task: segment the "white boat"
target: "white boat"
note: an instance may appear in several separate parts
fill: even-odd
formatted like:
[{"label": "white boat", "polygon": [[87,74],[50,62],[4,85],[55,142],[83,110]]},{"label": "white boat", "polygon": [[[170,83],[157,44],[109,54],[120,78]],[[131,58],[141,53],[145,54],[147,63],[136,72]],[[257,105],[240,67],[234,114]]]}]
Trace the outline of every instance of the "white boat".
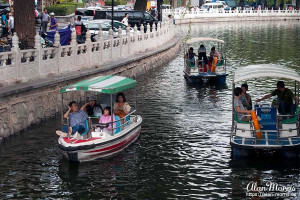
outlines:
[{"label": "white boat", "polygon": [[[184,52],[184,56],[186,57],[189,48],[192,47],[197,50],[201,44],[206,46],[216,44],[216,50],[220,53],[220,58],[214,57],[212,61],[208,61],[207,65],[204,64],[205,61],[202,59],[195,59],[195,62],[192,62],[189,58],[184,58],[184,77],[191,83],[203,83],[207,82],[212,84],[221,85],[226,84],[226,78],[228,75],[226,72],[226,53],[225,42],[222,40],[214,38],[208,38],[201,37],[197,38],[193,38],[186,41],[186,46]],[[196,55],[198,55],[197,53],[196,51]]]},{"label": "white boat", "polygon": [[[130,111],[128,115],[121,119],[117,116],[111,121],[114,121],[115,125],[111,132],[109,131],[102,131],[98,132],[94,131],[94,127],[99,126],[105,126],[105,124],[92,123],[93,119],[94,118],[98,121],[100,117],[91,117],[86,121],[86,132],[81,135],[77,134],[73,136],[64,137],[60,136],[58,140],[59,147],[64,156],[71,162],[81,162],[111,156],[121,151],[135,141],[139,136],[141,129],[142,117],[136,114],[136,105],[134,106],[135,110]],[[85,91],[83,92],[108,94],[110,97],[110,105],[113,109],[113,94],[135,87],[138,83],[136,81],[125,77],[117,76],[101,76],[82,81],[72,85],[64,87],[60,90],[62,97],[62,116],[63,114],[63,94],[71,92],[77,92]],[[62,125],[69,127],[69,123],[62,118]],[[120,121],[124,122],[122,125]]]},{"label": "white boat", "polygon": [[[260,155],[269,154],[286,158],[299,158],[300,143],[299,126],[299,106],[296,105],[295,113],[284,115],[279,114],[278,109],[270,104],[262,104],[260,105],[255,105],[255,114],[260,117],[259,125],[261,126],[260,131],[254,128],[253,119],[249,122],[238,120],[237,115],[233,106],[232,128],[231,130],[230,143],[234,157],[251,157]],[[242,83],[251,79],[257,79],[262,78],[285,79],[295,82],[295,89],[294,93],[299,99],[299,90],[300,76],[295,70],[281,66],[263,64],[261,65],[254,65],[240,68],[235,72],[233,80],[233,89],[235,88],[235,84]]]}]

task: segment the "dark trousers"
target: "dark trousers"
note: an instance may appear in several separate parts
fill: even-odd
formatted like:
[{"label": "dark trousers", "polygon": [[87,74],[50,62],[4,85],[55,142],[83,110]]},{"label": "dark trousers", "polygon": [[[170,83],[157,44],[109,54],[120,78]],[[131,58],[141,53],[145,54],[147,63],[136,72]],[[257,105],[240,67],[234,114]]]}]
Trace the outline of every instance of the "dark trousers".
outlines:
[{"label": "dark trousers", "polygon": [[279,104],[279,108],[278,110],[280,114],[284,115],[291,114],[289,115],[294,115],[295,113],[295,105],[293,104],[288,104],[284,101],[281,101],[280,99]]},{"label": "dark trousers", "polygon": [[42,21],[42,25],[41,23],[42,28],[42,32],[45,33],[46,33],[48,24],[48,21]]},{"label": "dark trousers", "polygon": [[85,127],[81,125],[76,125],[72,127],[72,135],[74,135],[77,131],[80,135],[83,134],[85,131]]}]

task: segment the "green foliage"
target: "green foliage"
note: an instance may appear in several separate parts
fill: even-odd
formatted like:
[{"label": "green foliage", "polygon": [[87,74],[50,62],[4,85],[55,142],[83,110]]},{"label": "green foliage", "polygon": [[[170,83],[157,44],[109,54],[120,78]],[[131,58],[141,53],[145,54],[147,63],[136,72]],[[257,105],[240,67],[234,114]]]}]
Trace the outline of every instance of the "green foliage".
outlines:
[{"label": "green foliage", "polygon": [[[127,0],[114,0],[114,6],[121,5],[126,5],[127,4]],[[112,1],[110,0],[109,1],[105,1],[105,5],[108,6],[112,6]]]},{"label": "green foliage", "polygon": [[270,8],[274,6],[274,0],[267,0],[267,2],[266,2],[268,7]]},{"label": "green foliage", "polygon": [[163,4],[170,4],[170,0],[163,0]]},{"label": "green foliage", "polygon": [[58,4],[45,7],[48,11],[48,13],[54,12],[56,16],[65,16],[74,13],[76,8],[79,7],[84,7],[84,3],[76,3],[70,2],[68,3]]},{"label": "green foliage", "polygon": [[282,0],[276,0],[276,7],[280,7],[281,3],[282,3]]}]

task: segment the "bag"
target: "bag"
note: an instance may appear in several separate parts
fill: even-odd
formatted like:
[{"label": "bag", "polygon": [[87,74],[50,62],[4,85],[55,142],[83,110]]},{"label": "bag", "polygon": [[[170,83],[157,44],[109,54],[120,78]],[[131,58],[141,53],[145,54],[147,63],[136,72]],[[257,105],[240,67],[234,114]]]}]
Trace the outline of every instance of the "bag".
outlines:
[{"label": "bag", "polygon": [[81,30],[83,35],[85,35],[87,31],[87,29],[85,25],[84,24],[80,25],[82,26]]}]

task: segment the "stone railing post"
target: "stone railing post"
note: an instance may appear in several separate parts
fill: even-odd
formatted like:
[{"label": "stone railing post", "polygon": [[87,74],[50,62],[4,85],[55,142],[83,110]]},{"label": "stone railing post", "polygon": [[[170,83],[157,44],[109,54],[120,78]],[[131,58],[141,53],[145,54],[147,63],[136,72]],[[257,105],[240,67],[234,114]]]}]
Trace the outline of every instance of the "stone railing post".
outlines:
[{"label": "stone railing post", "polygon": [[15,32],[13,37],[12,38],[12,51],[13,51],[15,55],[13,60],[12,61],[12,67],[16,69],[16,74],[15,78],[17,82],[18,81],[20,80],[20,73],[19,75],[20,69],[19,69],[21,62],[21,58],[19,46],[19,39],[16,32]]},{"label": "stone railing post", "polygon": [[135,24],[134,29],[134,35],[133,33],[134,38],[133,45],[130,39],[130,43],[131,51],[130,49],[131,54],[133,54],[137,52],[138,44],[138,34],[137,30],[138,32],[137,27]]},{"label": "stone railing post", "polygon": [[100,29],[98,33],[98,41],[100,45],[99,50],[100,62],[103,63],[103,50],[104,46],[103,37],[103,32],[101,28]]},{"label": "stone railing post", "polygon": [[76,31],[72,32],[71,37],[71,44],[70,42],[71,48],[71,56],[73,60],[73,64],[75,65],[79,62],[77,62],[78,57],[77,59],[78,50],[76,38],[76,32],[74,32]]},{"label": "stone railing post", "polygon": [[131,55],[131,50],[130,49],[131,43],[130,28],[128,25],[126,28],[126,32],[127,44],[126,42],[127,48],[127,55]]},{"label": "stone railing post", "polygon": [[141,37],[141,40],[136,42],[139,42],[137,43],[138,45],[138,52],[142,50],[140,49],[143,48],[144,38],[145,36],[144,27],[142,23],[140,27],[140,34],[142,35],[138,37]]},{"label": "stone railing post", "polygon": [[87,53],[86,51],[88,58],[88,65],[85,67],[88,68],[91,66],[91,58],[92,54],[91,53],[92,47],[91,34],[89,28],[86,33],[86,47]]},{"label": "stone railing post", "polygon": [[118,29],[119,47],[120,47],[119,50],[120,57],[123,57],[125,55],[122,55],[122,51],[123,41],[123,36],[121,27],[118,28]]},{"label": "stone railing post", "polygon": [[34,48],[37,50],[37,56],[36,54],[37,63],[36,61],[37,67],[36,65],[37,69],[37,70],[39,74],[38,75],[39,77],[42,73],[43,75],[43,68],[42,63],[41,65],[43,59],[41,42],[41,38],[38,32],[37,32],[34,38],[35,44]]},{"label": "stone railing post", "polygon": [[59,70],[59,66],[61,65],[61,53],[62,51],[60,43],[60,35],[58,31],[56,31],[56,33],[54,37],[54,44],[55,48],[57,48],[55,52],[56,56],[55,54],[55,58],[57,61],[57,65],[56,69]]},{"label": "stone railing post", "polygon": [[112,59],[113,55],[113,37],[114,39],[112,27],[110,27],[109,32],[109,38],[111,46],[110,44],[110,50],[109,59]]}]

